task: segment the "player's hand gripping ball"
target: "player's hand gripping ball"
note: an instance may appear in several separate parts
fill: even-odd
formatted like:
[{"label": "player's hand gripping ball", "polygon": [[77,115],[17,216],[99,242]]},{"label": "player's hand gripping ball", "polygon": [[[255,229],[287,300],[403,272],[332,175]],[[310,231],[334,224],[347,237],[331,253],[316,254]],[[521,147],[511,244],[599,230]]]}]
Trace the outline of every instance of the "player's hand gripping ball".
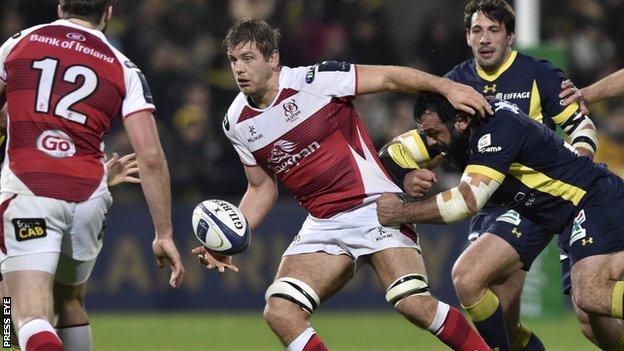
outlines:
[{"label": "player's hand gripping ball", "polygon": [[192,224],[195,235],[202,244],[209,249],[220,254],[227,255],[233,255],[243,252],[248,246],[250,238],[250,229],[247,221],[240,209],[226,201],[215,199],[210,199],[202,202],[195,207],[192,217]]}]

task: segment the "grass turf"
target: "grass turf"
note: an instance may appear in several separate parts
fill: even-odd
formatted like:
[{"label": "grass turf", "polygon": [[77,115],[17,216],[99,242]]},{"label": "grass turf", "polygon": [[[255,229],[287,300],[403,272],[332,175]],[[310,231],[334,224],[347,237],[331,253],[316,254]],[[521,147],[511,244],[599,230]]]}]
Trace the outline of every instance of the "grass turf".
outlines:
[{"label": "grass turf", "polygon": [[[171,351],[204,350],[249,350],[258,351],[283,349],[277,339],[264,323],[259,313],[191,313],[95,313],[91,315],[91,323],[94,337],[94,350],[102,351],[113,350],[167,350]],[[449,349],[428,333],[413,327],[399,315],[385,312],[339,312],[324,312],[314,316],[312,321],[316,329],[331,350],[350,351],[375,350],[392,351],[423,350],[432,351]],[[582,336],[574,316],[570,315],[560,318],[527,320],[526,324],[539,336],[549,351],[598,350]]]}]

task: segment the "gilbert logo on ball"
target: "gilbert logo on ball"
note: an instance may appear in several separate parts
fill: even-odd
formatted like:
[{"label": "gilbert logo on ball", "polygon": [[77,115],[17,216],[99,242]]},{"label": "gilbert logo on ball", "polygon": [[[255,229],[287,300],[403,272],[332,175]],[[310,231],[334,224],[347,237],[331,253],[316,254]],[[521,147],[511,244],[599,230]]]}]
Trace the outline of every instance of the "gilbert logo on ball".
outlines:
[{"label": "gilbert logo on ball", "polygon": [[238,254],[246,249],[249,243],[250,237],[250,229],[247,221],[240,209],[227,201],[215,199],[211,199],[202,202],[195,207],[192,217],[192,223],[194,232],[199,241],[210,250],[223,254],[228,255]]}]

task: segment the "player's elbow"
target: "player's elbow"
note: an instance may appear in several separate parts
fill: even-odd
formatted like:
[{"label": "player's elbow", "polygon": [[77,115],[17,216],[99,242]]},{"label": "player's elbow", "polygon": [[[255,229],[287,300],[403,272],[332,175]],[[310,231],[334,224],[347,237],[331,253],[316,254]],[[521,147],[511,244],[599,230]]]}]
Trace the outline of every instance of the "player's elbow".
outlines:
[{"label": "player's elbow", "polygon": [[166,160],[163,152],[161,148],[154,147],[150,149],[143,152],[137,152],[137,157],[139,164],[139,168],[154,169],[158,169],[166,166]]},{"label": "player's elbow", "polygon": [[484,204],[480,203],[477,198],[476,194],[474,193],[469,185],[463,182],[461,182],[458,187],[460,193],[466,205],[467,210],[471,216],[477,213],[481,208]]}]

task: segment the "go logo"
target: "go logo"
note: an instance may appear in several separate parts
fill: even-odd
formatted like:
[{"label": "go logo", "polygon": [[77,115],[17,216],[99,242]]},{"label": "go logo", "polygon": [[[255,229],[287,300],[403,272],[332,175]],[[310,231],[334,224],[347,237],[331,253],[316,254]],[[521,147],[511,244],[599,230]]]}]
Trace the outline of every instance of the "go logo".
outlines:
[{"label": "go logo", "polygon": [[37,148],[50,156],[57,158],[64,158],[73,156],[76,151],[75,145],[71,137],[65,133],[59,130],[46,130],[37,138]]}]

